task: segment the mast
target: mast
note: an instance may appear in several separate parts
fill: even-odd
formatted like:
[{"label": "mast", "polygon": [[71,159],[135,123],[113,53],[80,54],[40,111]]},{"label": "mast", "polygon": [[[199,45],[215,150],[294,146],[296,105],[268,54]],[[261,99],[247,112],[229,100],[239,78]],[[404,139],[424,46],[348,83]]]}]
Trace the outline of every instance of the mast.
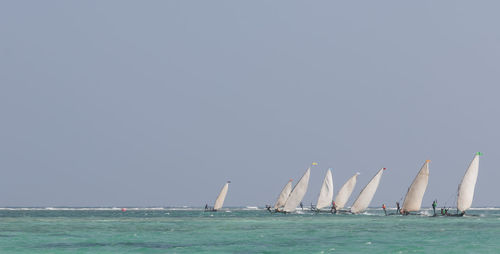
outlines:
[{"label": "mast", "polygon": [[285,185],[280,194],[274,206],[274,209],[277,209],[283,207],[290,194],[292,190],[292,179],[290,179],[286,185]]},{"label": "mast", "polygon": [[222,208],[224,201],[226,197],[228,191],[228,187],[229,183],[232,183],[229,181],[228,180],[221,190],[216,200],[214,205],[213,210],[218,210]]},{"label": "mast", "polygon": [[354,213],[360,213],[366,210],[368,207],[377,189],[383,172],[386,168],[381,168],[378,172],[370,181],[360,193],[358,197],[354,203],[351,208],[351,212]]},{"label": "mast", "polygon": [[333,191],[334,193],[333,186],[333,181],[332,176],[331,169],[328,169],[323,182],[318,199],[316,206],[316,209],[320,209],[328,206],[331,204],[333,197]]},{"label": "mast", "polygon": [[283,210],[285,212],[292,212],[296,210],[297,206],[302,200],[307,191],[308,184],[310,176],[310,168],[308,168],[304,174],[295,186],[289,196],[285,203]]},{"label": "mast", "polygon": [[355,187],[357,179],[358,174],[360,173],[356,173],[356,174],[347,180],[347,181],[341,188],[337,194],[335,198],[335,204],[338,210],[339,209],[343,209],[346,204]]},{"label": "mast", "polygon": [[429,177],[429,164],[430,160],[426,160],[422,167],[414,179],[410,187],[409,188],[404,200],[402,210],[404,212],[419,211],[421,207],[422,200],[427,186]]},{"label": "mast", "polygon": [[474,157],[465,173],[463,178],[459,186],[458,192],[457,207],[458,210],[463,213],[470,208],[473,200],[474,192],[478,174],[479,164],[479,156],[483,154],[478,151]]}]

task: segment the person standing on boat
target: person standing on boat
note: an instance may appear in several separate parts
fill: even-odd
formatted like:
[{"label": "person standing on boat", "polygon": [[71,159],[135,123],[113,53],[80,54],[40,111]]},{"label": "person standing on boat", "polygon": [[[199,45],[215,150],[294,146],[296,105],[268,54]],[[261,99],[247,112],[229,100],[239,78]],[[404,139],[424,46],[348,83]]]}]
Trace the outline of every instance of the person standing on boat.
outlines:
[{"label": "person standing on boat", "polygon": [[270,205],[266,205],[266,209],[270,212],[271,212],[271,206]]},{"label": "person standing on boat", "polygon": [[386,205],[384,204],[383,203],[382,207],[386,216],[387,216]]},{"label": "person standing on boat", "polygon": [[446,216],[447,214],[448,216],[448,208],[445,207],[445,212],[444,210]]},{"label": "person standing on boat", "polygon": [[331,212],[336,214],[337,212],[335,201],[332,201],[332,205]]},{"label": "person standing on boat", "polygon": [[205,205],[205,210],[208,210],[208,204]]},{"label": "person standing on boat", "polygon": [[400,212],[400,203],[398,202],[396,202],[397,212],[398,215]]},{"label": "person standing on boat", "polygon": [[300,206],[303,211],[303,204],[304,203],[300,202]]},{"label": "person standing on boat", "polygon": [[436,212],[437,200],[434,200],[432,204],[433,212],[434,212],[434,216],[436,216]]}]

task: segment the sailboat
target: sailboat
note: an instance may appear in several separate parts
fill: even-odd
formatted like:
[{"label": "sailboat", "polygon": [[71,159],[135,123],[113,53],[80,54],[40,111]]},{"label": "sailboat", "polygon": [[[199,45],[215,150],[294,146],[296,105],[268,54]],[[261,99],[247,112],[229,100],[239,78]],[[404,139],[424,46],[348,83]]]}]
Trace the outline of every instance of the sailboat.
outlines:
[{"label": "sailboat", "polygon": [[377,173],[364,188],[360,193],[356,200],[354,202],[352,206],[350,211],[355,214],[364,212],[368,207],[377,189],[383,172],[387,168],[381,168]]},{"label": "sailboat", "polygon": [[316,209],[314,209],[318,212],[323,208],[328,207],[332,202],[334,190],[333,189],[333,181],[332,176],[331,169],[328,169],[324,179],[316,205]]},{"label": "sailboat", "polygon": [[231,181],[227,181],[221,190],[216,200],[212,209],[210,209],[206,204],[205,209],[205,211],[211,211],[215,212],[221,209],[222,207],[227,194],[228,190],[229,183],[231,183]]},{"label": "sailboat", "polygon": [[344,208],[355,187],[357,179],[359,173],[357,173],[350,178],[349,178],[345,184],[341,187],[334,200],[336,210],[340,210]]},{"label": "sailboat", "polygon": [[304,174],[294,187],[284,205],[283,209],[278,211],[281,212],[287,213],[294,212],[299,204],[302,200],[307,191],[310,174],[311,169],[309,167]]},{"label": "sailboat", "polygon": [[475,187],[477,179],[479,167],[479,156],[483,154],[478,151],[474,157],[464,175],[458,189],[457,204],[457,216],[463,216],[467,210],[471,207],[473,199]]},{"label": "sailboat", "polygon": [[[285,203],[289,196],[292,190],[292,183],[293,179],[290,179],[287,183],[283,188],[273,208],[275,212],[276,211],[279,211],[278,210],[283,208],[285,204]],[[266,206],[268,210],[268,211],[272,212],[270,206]]]},{"label": "sailboat", "polygon": [[428,184],[429,174],[429,164],[430,160],[426,160],[422,167],[414,179],[412,183],[408,189],[408,191],[405,197],[401,211],[402,214],[407,215],[411,212],[418,211],[420,210],[422,201],[426,188]]}]

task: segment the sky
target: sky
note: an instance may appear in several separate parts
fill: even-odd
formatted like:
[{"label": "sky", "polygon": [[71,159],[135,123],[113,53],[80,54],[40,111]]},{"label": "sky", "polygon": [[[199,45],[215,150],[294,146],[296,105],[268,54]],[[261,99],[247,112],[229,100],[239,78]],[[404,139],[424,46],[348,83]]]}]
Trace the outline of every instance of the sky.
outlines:
[{"label": "sky", "polygon": [[319,162],[313,169],[304,204],[315,203],[327,168],[332,168],[335,192],[354,173],[361,172],[351,201],[380,168],[387,167],[371,205],[378,208],[383,202],[391,206],[403,199],[408,187],[425,160],[430,160],[430,178],[422,206],[429,206],[435,198],[439,205],[455,205],[458,185],[475,152],[482,152],[473,207],[499,206],[500,124],[500,30],[499,1],[493,1],[87,1],[49,1],[0,1],[0,206],[202,206],[213,203],[224,182],[232,180],[225,206],[262,206],[273,203],[289,179],[298,180],[312,162]]}]

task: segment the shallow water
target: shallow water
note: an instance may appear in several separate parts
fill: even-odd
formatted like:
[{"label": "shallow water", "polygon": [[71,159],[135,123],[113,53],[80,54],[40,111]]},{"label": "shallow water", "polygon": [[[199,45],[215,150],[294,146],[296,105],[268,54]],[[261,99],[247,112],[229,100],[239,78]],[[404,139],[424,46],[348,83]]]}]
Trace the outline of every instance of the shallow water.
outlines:
[{"label": "shallow water", "polygon": [[[194,253],[263,253],[350,253],[354,252],[373,253],[500,253],[500,209],[474,209],[468,212],[469,216],[461,217],[400,216],[385,216],[380,209],[370,209],[367,213],[358,215],[348,215],[316,214],[305,211],[298,214],[271,214],[264,210],[251,210],[236,208],[214,213],[195,209],[177,209],[129,209],[125,212],[115,209],[0,209],[0,253]],[[428,209],[424,214],[432,214]]]}]

